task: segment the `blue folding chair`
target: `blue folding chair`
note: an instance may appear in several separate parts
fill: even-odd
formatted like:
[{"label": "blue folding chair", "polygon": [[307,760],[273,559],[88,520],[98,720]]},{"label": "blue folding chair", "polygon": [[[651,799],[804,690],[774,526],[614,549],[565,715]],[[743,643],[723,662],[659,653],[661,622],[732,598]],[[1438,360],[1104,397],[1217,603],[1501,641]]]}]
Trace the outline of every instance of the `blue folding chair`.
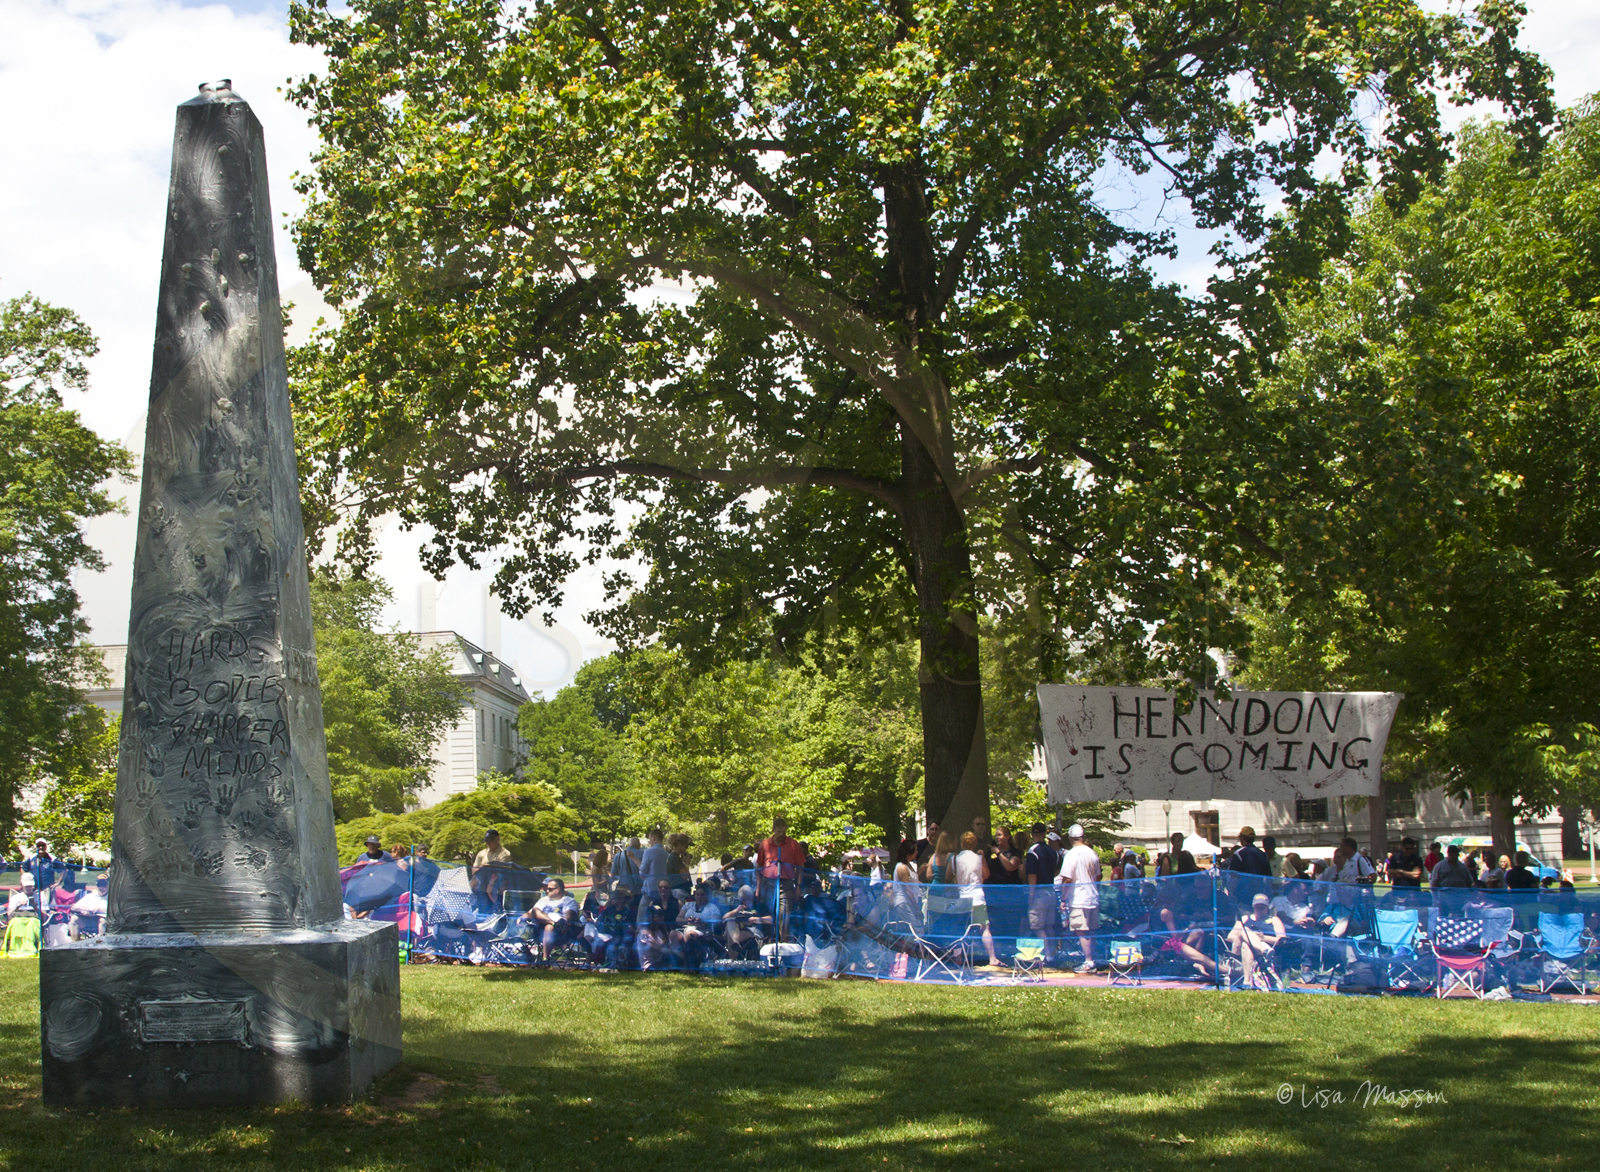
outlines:
[{"label": "blue folding chair", "polygon": [[1537,930],[1530,934],[1539,949],[1540,975],[1539,992],[1548,993],[1564,983],[1582,995],[1588,994],[1588,964],[1596,949],[1596,938],[1587,928],[1583,914],[1561,914],[1539,912]]},{"label": "blue folding chair", "polygon": [[1353,938],[1351,942],[1359,956],[1382,968],[1386,986],[1421,989],[1431,987],[1433,980],[1421,967],[1423,961],[1418,951],[1420,928],[1418,909],[1390,909],[1378,908],[1373,910],[1373,933]]}]

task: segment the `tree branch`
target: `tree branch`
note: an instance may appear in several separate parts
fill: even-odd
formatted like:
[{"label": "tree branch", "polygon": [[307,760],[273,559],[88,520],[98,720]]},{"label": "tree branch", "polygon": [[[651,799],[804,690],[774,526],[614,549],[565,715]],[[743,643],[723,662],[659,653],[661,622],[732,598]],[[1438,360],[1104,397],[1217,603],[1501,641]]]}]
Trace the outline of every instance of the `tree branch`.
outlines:
[{"label": "tree branch", "polygon": [[939,375],[913,350],[891,337],[881,326],[853,306],[825,290],[781,272],[758,268],[736,254],[710,253],[701,259],[687,258],[682,262],[728,289],[751,300],[764,311],[784,321],[822,347],[877,390],[933,458],[943,481],[954,492],[961,479],[955,460],[948,391]]},{"label": "tree branch", "polygon": [[860,492],[887,504],[899,515],[903,507],[903,497],[898,487],[888,482],[845,469],[828,467],[786,467],[735,469],[681,468],[656,462],[621,460],[588,465],[574,466],[549,474],[553,482],[569,484],[588,479],[609,479],[625,475],[752,487],[814,486],[840,488]]},{"label": "tree branch", "polygon": [[800,207],[798,199],[771,180],[748,154],[730,154],[730,170],[747,186],[757,193],[774,213],[791,220],[798,218]]},{"label": "tree branch", "polygon": [[[953,294],[963,271],[966,259],[988,219],[981,207],[975,207],[957,231],[940,277],[935,312],[941,315]],[[1076,108],[1056,119],[1042,137],[1023,157],[1023,161],[1002,176],[988,196],[1002,199],[1041,165],[1080,115]],[[1147,91],[1150,78],[1177,61],[1189,57],[1202,57],[1229,42],[1229,37],[1216,36],[1194,44],[1186,43],[1170,46],[1166,52],[1155,55],[1139,69],[1139,78],[1128,100],[1115,109],[1118,119],[1128,126],[1128,112],[1136,103],[1136,98]]]},{"label": "tree branch", "polygon": [[1042,466],[1043,459],[1040,454],[1024,458],[996,459],[983,461],[967,472],[954,495],[958,505],[972,489],[985,480],[1004,474],[1035,471]]}]

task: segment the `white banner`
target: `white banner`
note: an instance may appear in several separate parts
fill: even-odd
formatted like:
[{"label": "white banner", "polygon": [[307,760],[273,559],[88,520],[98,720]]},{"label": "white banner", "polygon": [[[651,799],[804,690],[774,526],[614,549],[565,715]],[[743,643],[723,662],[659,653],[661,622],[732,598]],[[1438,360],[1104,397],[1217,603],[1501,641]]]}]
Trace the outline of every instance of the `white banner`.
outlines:
[{"label": "white banner", "polygon": [[1402,693],[1236,692],[1225,702],[1206,692],[1185,712],[1171,693],[1141,688],[1041,685],[1037,688],[1051,802],[1148,799],[1273,801],[1377,794],[1384,746]]}]

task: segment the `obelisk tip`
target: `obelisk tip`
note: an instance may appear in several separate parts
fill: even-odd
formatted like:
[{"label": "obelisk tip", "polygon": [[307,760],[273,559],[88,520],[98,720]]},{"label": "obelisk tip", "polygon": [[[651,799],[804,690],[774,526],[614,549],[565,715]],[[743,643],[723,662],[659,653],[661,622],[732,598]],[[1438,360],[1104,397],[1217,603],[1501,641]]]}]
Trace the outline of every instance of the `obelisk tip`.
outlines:
[{"label": "obelisk tip", "polygon": [[202,105],[216,103],[242,102],[244,100],[233,90],[231,79],[223,78],[200,83],[198,87],[199,92],[196,97],[190,99],[183,105]]}]

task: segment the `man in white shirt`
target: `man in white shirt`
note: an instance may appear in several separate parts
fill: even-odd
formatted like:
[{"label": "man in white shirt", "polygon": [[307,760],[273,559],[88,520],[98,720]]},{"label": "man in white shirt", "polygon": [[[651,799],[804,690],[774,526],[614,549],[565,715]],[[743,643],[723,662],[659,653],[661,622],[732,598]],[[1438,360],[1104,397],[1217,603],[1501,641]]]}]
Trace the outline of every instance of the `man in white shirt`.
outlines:
[{"label": "man in white shirt", "polygon": [[1357,841],[1353,838],[1347,837],[1342,840],[1342,844],[1349,856],[1340,870],[1336,881],[1343,884],[1373,884],[1376,880],[1376,870],[1370,859],[1360,851]]},{"label": "man in white shirt", "polygon": [[530,925],[541,931],[541,959],[548,960],[552,949],[561,946],[577,936],[581,932],[578,903],[567,891],[560,878],[549,878],[545,884],[544,891],[527,917]]},{"label": "man in white shirt", "polygon": [[8,899],[7,912],[8,918],[21,911],[42,914],[35,877],[31,872],[23,871],[20,877],[20,888],[12,893]]},{"label": "man in white shirt", "polygon": [[1270,910],[1289,928],[1298,928],[1310,931],[1315,925],[1315,918],[1309,892],[1305,883],[1301,881],[1290,881],[1282,892],[1270,900]]},{"label": "man in white shirt", "polygon": [[98,877],[94,888],[88,890],[73,904],[72,913],[75,938],[81,939],[100,935],[103,928],[103,919],[107,910],[108,878],[103,874]]},{"label": "man in white shirt", "polygon": [[1076,971],[1085,974],[1094,973],[1095,967],[1092,934],[1099,929],[1099,896],[1097,886],[1102,876],[1102,867],[1097,853],[1086,844],[1083,827],[1076,823],[1068,828],[1067,837],[1072,845],[1064,854],[1059,875],[1069,929],[1079,937],[1084,959]]},{"label": "man in white shirt", "polygon": [[678,928],[671,933],[669,939],[672,944],[681,948],[686,967],[697,970],[703,962],[706,950],[724,916],[724,910],[712,896],[709,888],[702,884],[695,889],[693,898],[682,905],[678,917]]}]

